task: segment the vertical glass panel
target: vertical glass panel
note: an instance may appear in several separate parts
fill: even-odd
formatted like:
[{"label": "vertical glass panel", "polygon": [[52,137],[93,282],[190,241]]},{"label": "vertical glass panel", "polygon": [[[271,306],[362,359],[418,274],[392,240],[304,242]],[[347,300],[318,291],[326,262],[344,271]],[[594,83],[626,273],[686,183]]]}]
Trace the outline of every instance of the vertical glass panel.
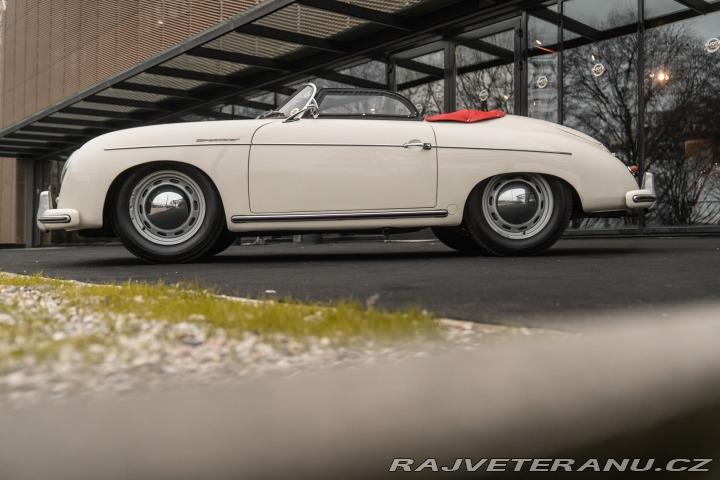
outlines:
[{"label": "vertical glass panel", "polygon": [[387,67],[384,62],[376,61],[371,61],[365,63],[341,70],[338,73],[363,79],[372,81],[383,84],[386,84],[387,80]]},{"label": "vertical glass panel", "polygon": [[559,122],[558,109],[558,91],[559,87],[558,74],[558,30],[556,25],[531,16],[528,19],[528,116],[554,122]]},{"label": "vertical glass panel", "polygon": [[412,59],[414,61],[418,62],[438,68],[444,68],[444,51],[437,51],[435,52],[419,56]]},{"label": "vertical glass panel", "polygon": [[444,51],[441,50],[407,60],[398,60],[396,71],[397,91],[406,97],[426,116],[444,112]]},{"label": "vertical glass panel", "polygon": [[601,141],[626,164],[638,164],[636,130],[638,110],[637,77],[638,47],[636,34],[613,38],[596,43],[589,43],[565,50],[564,65],[564,91],[563,102],[564,124],[581,131]]},{"label": "vertical glass panel", "polygon": [[515,91],[514,66],[515,55],[514,48],[514,30],[508,30],[493,35],[485,36],[458,46],[456,50],[457,78],[457,89],[456,96],[458,109],[467,109],[488,110],[497,109],[510,113],[514,113]]},{"label": "vertical glass panel", "polygon": [[266,111],[272,109],[273,105],[268,108],[264,109],[255,108],[242,105],[229,105],[219,110],[221,112],[230,114],[231,118],[255,118]]},{"label": "vertical glass panel", "polygon": [[227,104],[212,108],[208,111],[210,116],[203,119],[198,119],[198,121],[207,120],[223,120],[249,118],[255,118],[265,112],[274,108],[277,104],[277,94],[269,92],[263,94],[257,95],[246,100],[239,100],[237,104]]},{"label": "vertical glass panel", "polygon": [[[579,23],[597,30],[603,31],[616,27],[633,24],[637,22],[638,17],[636,0],[566,0],[563,5],[563,12],[566,17]],[[583,34],[583,32],[575,31],[575,33]],[[570,30],[574,30],[567,25]]]},{"label": "vertical glass panel", "polygon": [[644,4],[645,14],[645,18],[648,19],[654,18],[689,9],[687,7],[673,0],[645,0]]},{"label": "vertical glass panel", "polygon": [[276,104],[275,94],[273,93],[268,92],[268,93],[263,94],[250,98],[251,101],[263,103],[267,104],[271,106],[275,106]]},{"label": "vertical glass panel", "polygon": [[[564,48],[563,69],[563,123],[599,140],[625,164],[634,165],[639,161],[637,145],[638,101],[637,70],[639,45],[637,33],[615,36],[600,35],[600,31],[605,31],[635,22],[637,18],[637,0],[614,0],[606,2],[591,0],[570,0],[564,3],[564,15],[573,20],[565,22],[565,27],[574,30],[571,36],[567,30],[563,33]],[[604,219],[588,219],[573,222],[574,227],[589,229],[636,229],[638,221],[634,218]]]},{"label": "vertical glass panel", "polygon": [[645,105],[645,169],[656,174],[658,203],[646,216],[648,226],[709,225],[720,226],[720,100],[717,95],[720,91],[720,12],[645,30],[645,68],[643,82]]}]

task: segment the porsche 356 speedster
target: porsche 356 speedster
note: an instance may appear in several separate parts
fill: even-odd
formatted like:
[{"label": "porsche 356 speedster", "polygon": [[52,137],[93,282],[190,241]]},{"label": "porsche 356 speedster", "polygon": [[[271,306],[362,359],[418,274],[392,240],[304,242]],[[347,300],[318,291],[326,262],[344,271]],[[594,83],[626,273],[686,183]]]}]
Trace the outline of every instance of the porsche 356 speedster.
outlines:
[{"label": "porsche 356 speedster", "polygon": [[74,152],[65,163],[57,200],[48,192],[41,192],[37,223],[42,231],[65,229],[116,235],[132,253],[149,262],[185,262],[220,253],[238,236],[320,232],[408,230],[430,227],[441,242],[456,250],[493,255],[533,255],[550,248],[563,233],[572,217],[611,214],[650,207],[656,199],[651,175],[647,173],[640,184],[628,168],[596,140],[577,131],[548,122],[496,112],[463,111],[424,119],[409,100],[393,92],[358,89],[319,89],[306,83],[281,106],[254,119],[154,125],[112,132],[93,139]]}]

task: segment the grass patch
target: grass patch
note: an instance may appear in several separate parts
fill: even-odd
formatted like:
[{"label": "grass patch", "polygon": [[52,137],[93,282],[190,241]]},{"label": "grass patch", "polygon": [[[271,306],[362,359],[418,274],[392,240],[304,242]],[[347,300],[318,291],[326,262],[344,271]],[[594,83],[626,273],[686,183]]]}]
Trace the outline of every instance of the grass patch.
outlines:
[{"label": "grass patch", "polygon": [[174,285],[134,283],[128,283],[118,286],[108,285],[75,287],[66,292],[69,301],[87,308],[133,315],[139,318],[156,319],[172,322],[192,322],[223,329],[227,332],[239,334],[246,331],[267,335],[279,333],[295,338],[310,336],[326,337],[339,342],[346,342],[356,337],[395,339],[433,331],[438,327],[433,318],[426,313],[412,309],[396,312],[364,308],[355,302],[342,301],[333,305],[305,304],[289,301],[278,301],[242,302],[228,297],[218,297],[214,291],[190,285]]},{"label": "grass patch", "polygon": [[[0,273],[0,291],[4,298],[0,298],[0,367],[29,356],[38,361],[45,361],[70,352],[88,355],[95,348],[116,347],[123,337],[138,337],[151,324],[175,326],[190,324],[203,330],[202,340],[218,336],[230,339],[242,340],[247,332],[260,336],[269,342],[291,339],[303,345],[322,340],[326,345],[347,346],[436,339],[441,336],[444,327],[432,316],[426,312],[410,308],[394,311],[366,307],[356,302],[342,301],[331,304],[311,304],[285,300],[250,301],[217,295],[216,291],[196,285],[171,285],[130,282],[110,285],[91,285],[43,277],[39,275],[23,276]],[[170,327],[166,335],[176,335]],[[178,338],[168,338],[173,343]]]}]

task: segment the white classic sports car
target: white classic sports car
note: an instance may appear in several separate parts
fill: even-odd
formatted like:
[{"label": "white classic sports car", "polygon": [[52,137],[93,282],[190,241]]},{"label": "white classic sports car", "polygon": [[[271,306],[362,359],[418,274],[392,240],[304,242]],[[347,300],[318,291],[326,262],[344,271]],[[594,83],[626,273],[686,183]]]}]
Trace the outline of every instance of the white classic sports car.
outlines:
[{"label": "white classic sports car", "polygon": [[552,123],[496,112],[463,111],[423,119],[410,101],[392,92],[358,89],[319,89],[306,83],[280,107],[255,119],[158,125],[116,131],[93,139],[72,154],[64,167],[56,209],[48,192],[41,192],[37,223],[42,231],[61,229],[116,234],[131,252],[148,262],[185,262],[222,252],[238,235],[354,231],[408,230],[429,227],[447,246],[461,251],[499,255],[532,255],[548,249],[561,236],[572,216],[613,213],[652,206],[655,198],[652,176],[646,173],[641,189],[634,175],[600,143],[582,133]]}]

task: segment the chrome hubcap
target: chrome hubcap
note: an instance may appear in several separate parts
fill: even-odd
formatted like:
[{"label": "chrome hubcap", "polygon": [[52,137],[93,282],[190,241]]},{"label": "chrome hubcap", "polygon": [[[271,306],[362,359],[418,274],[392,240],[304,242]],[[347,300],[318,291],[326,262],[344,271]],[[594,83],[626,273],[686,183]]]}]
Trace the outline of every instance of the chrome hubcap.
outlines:
[{"label": "chrome hubcap", "polygon": [[206,208],[205,200],[201,190],[195,181],[186,174],[175,171],[159,171],[145,177],[136,185],[131,194],[129,205],[131,221],[138,233],[151,242],[161,245],[174,245],[182,243],[190,238],[198,231],[202,224],[205,216]]},{"label": "chrome hubcap", "polygon": [[553,199],[550,187],[546,180],[540,174],[510,174],[496,177],[491,180],[483,193],[483,214],[487,222],[493,230],[504,237],[512,239],[527,239],[541,232],[550,220],[553,207]]}]

